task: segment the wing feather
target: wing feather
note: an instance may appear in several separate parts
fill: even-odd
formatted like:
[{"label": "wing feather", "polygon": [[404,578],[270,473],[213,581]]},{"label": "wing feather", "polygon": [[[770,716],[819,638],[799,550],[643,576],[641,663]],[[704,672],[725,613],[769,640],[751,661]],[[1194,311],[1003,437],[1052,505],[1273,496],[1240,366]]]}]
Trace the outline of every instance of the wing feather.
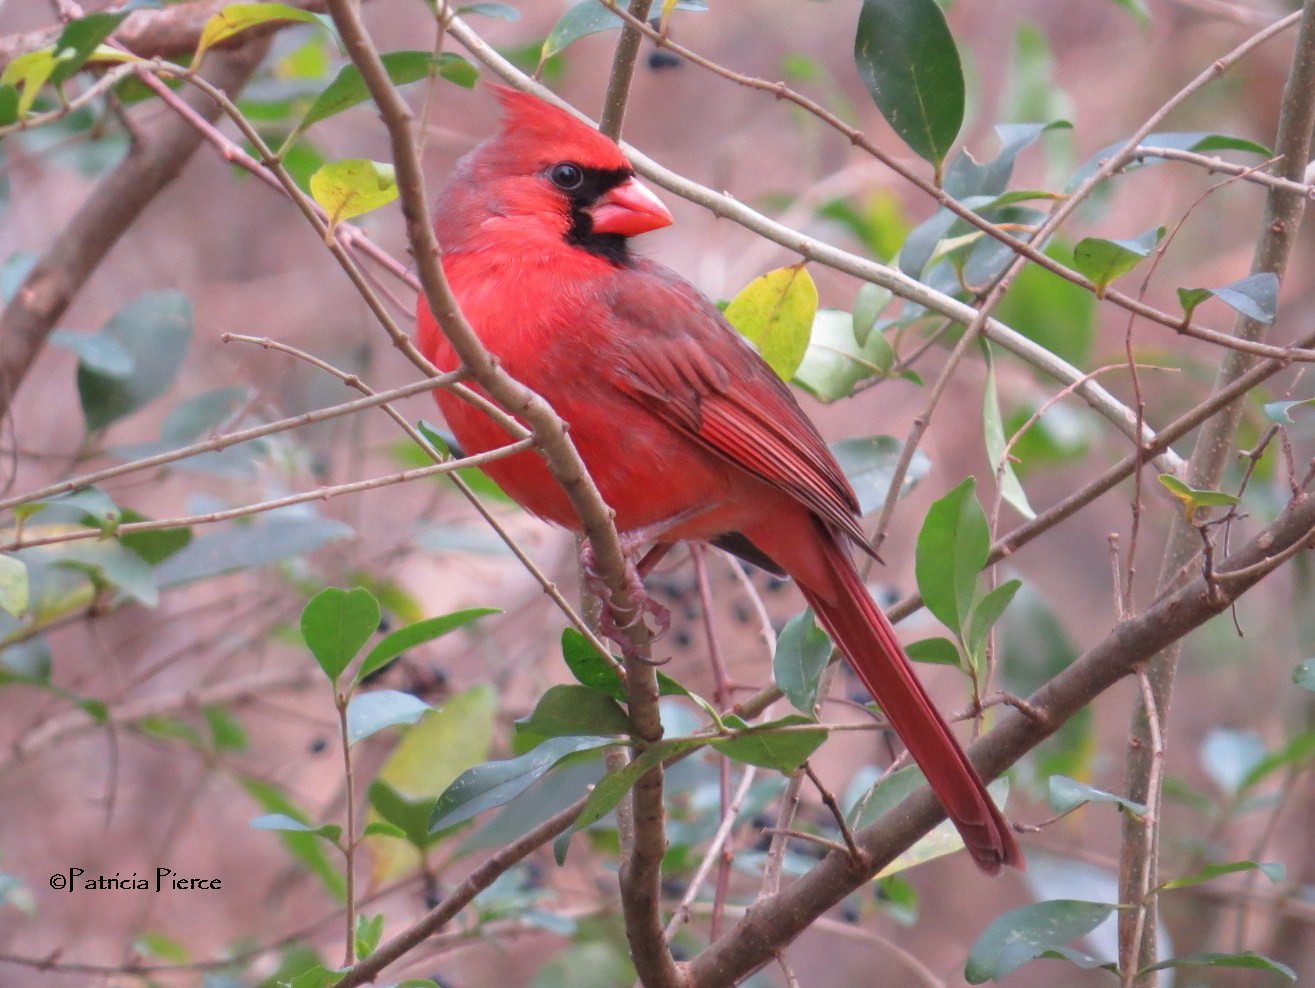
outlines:
[{"label": "wing feather", "polygon": [[860,546],[867,546],[858,520],[859,506],[853,491],[822,438],[785,385],[753,349],[695,289],[656,265],[641,265],[626,272],[608,299],[610,314],[623,322],[623,343],[613,382],[637,401],[720,456],[794,497],[832,526],[844,532]]}]

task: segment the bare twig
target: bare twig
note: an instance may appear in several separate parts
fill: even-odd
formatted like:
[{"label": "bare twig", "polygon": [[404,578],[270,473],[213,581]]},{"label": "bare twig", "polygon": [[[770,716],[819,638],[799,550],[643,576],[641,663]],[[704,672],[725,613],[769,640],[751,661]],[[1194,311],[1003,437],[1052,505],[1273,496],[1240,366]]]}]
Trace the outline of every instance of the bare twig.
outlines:
[{"label": "bare twig", "polygon": [[[616,140],[620,137],[637,57],[643,34],[631,23],[622,24],[620,36],[614,55],[599,126],[601,132]],[[629,0],[628,14],[642,24],[648,17],[653,0]]]}]

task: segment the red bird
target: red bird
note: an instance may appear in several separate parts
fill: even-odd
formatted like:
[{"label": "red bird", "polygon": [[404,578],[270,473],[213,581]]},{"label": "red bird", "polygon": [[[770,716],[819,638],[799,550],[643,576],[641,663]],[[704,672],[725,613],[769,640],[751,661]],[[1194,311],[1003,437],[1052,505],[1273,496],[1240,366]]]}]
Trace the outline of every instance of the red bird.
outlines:
[{"label": "red bird", "polygon": [[[495,91],[506,112],[500,134],[461,160],[442,194],[435,220],[446,276],[470,325],[507,372],[546,398],[570,427],[570,435],[615,517],[617,528],[633,540],[653,541],[657,554],[679,540],[707,542],[768,568],[789,574],[911,752],[979,866],[989,873],[1024,863],[1009,826],[914,674],[890,624],[867,591],[849,555],[849,543],[866,549],[854,493],[821,437],[780,379],[705,297],[675,274],[630,252],[629,237],[670,225],[672,216],[652,192],[638,182],[626,157],[612,140],[535,97],[500,87]],[[489,464],[485,469],[518,504],[544,519],[578,531],[578,517],[539,457],[529,451]],[[450,427],[468,454],[504,446],[508,436],[489,417],[442,389],[435,394]],[[422,298],[418,311],[419,347],[442,370],[454,369],[459,362]]]}]

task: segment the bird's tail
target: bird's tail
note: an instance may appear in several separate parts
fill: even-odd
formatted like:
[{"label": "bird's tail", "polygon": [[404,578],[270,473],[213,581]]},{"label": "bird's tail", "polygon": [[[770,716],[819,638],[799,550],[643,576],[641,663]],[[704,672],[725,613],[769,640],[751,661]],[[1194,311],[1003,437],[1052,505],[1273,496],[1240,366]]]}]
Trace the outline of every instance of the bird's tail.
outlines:
[{"label": "bird's tail", "polygon": [[1002,865],[1025,868],[1024,860],[1007,823],[986,790],[981,779],[918,680],[888,621],[868,592],[846,551],[833,539],[827,537],[825,550],[833,573],[832,594],[801,586],[806,599],[902,740],[961,835],[974,862],[988,874],[996,874]]}]

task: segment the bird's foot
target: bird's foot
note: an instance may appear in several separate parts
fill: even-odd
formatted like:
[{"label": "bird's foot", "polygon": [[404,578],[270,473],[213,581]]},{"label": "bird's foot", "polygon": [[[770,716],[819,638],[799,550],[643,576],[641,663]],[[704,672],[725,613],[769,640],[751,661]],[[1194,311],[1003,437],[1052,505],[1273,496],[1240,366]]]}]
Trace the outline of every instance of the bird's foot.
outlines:
[{"label": "bird's foot", "polygon": [[610,587],[597,571],[595,554],[588,540],[581,545],[580,560],[586,588],[603,602],[599,619],[599,627],[604,636],[616,643],[624,653],[629,653],[632,648],[630,633],[637,625],[644,624],[654,639],[659,638],[669,630],[671,618],[670,610],[649,596],[634,560],[642,540],[622,535],[620,539],[625,563],[626,590],[635,606],[633,616],[625,622],[617,622],[612,605],[613,595]]}]

